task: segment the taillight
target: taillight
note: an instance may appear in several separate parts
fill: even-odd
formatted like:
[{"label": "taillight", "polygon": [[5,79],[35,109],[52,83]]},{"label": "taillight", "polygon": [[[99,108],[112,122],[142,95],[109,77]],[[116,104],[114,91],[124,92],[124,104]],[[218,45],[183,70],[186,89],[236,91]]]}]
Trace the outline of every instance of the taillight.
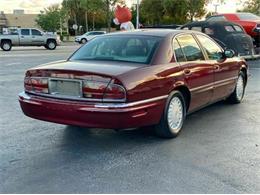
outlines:
[{"label": "taillight", "polygon": [[30,92],[28,91],[32,91],[32,85],[31,81],[29,77],[25,77],[24,80],[24,87],[25,91]]},{"label": "taillight", "polygon": [[86,98],[99,99],[103,99],[104,92],[108,84],[108,83],[96,81],[84,81],[83,86],[83,96]]},{"label": "taillight", "polygon": [[86,98],[98,100],[102,100],[106,102],[112,101],[115,102],[121,102],[125,101],[126,97],[126,93],[124,87],[118,84],[114,84],[112,83],[108,84],[107,82],[93,81],[84,81],[83,86],[83,97]]},{"label": "taillight", "polygon": [[48,79],[46,78],[30,77],[32,78],[28,77],[25,77],[24,82],[25,91],[30,92],[43,93],[47,93],[49,92],[48,87]]},{"label": "taillight", "polygon": [[109,84],[107,88],[106,89],[104,96],[104,100],[110,100],[121,101],[125,101],[126,97],[126,92],[123,86],[116,84]]}]

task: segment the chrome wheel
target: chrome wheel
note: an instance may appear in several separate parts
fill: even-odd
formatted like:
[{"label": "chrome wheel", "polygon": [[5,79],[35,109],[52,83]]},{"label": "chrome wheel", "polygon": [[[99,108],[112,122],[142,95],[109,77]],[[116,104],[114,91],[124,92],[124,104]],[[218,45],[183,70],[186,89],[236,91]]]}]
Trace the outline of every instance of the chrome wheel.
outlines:
[{"label": "chrome wheel", "polygon": [[54,49],[55,47],[56,46],[54,42],[50,42],[48,45],[49,49]]},{"label": "chrome wheel", "polygon": [[167,115],[167,119],[169,127],[172,131],[173,133],[177,133],[179,132],[181,128],[183,123],[184,111],[183,104],[180,98],[176,96],[177,97],[173,97],[169,105]]},{"label": "chrome wheel", "polygon": [[86,39],[82,39],[81,42],[83,44],[84,44],[88,41]]},{"label": "chrome wheel", "polygon": [[244,93],[244,77],[243,79],[242,75],[239,75],[236,86],[236,92],[237,98],[240,102],[242,100]]},{"label": "chrome wheel", "polygon": [[4,43],[3,46],[4,51],[5,50],[9,50],[10,48],[10,44],[8,43]]}]

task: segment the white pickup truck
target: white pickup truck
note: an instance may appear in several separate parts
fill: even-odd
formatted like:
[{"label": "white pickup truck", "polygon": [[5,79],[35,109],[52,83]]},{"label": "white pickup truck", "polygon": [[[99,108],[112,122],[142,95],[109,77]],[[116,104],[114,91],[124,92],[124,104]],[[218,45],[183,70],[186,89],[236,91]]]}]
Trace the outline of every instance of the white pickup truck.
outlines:
[{"label": "white pickup truck", "polygon": [[10,51],[13,45],[14,46],[44,46],[46,49],[53,50],[57,47],[56,46],[60,44],[60,40],[59,39],[56,35],[44,33],[37,29],[31,28],[18,28],[15,33],[4,35],[0,35],[0,46],[2,50],[6,51]]}]

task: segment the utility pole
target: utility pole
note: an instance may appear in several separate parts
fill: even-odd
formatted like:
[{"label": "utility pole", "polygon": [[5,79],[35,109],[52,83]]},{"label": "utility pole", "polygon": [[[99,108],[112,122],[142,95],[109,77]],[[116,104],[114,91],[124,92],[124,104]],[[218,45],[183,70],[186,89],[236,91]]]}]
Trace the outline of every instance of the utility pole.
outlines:
[{"label": "utility pole", "polygon": [[219,13],[217,12],[218,8],[219,5],[220,7],[220,4],[219,4],[213,4],[213,5],[215,8],[215,14]]},{"label": "utility pole", "polygon": [[136,29],[139,29],[139,0],[137,0],[136,11]]}]

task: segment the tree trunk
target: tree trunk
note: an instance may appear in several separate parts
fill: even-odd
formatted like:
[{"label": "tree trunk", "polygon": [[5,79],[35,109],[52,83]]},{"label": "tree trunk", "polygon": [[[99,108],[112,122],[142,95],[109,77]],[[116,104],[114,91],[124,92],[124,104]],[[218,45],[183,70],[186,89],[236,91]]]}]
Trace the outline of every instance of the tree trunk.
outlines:
[{"label": "tree trunk", "polygon": [[88,25],[88,12],[86,10],[85,14],[86,26],[86,32],[90,31],[89,30]]},{"label": "tree trunk", "polygon": [[111,32],[111,22],[110,9],[110,5],[109,0],[106,0],[106,12],[107,22],[108,32]]}]

